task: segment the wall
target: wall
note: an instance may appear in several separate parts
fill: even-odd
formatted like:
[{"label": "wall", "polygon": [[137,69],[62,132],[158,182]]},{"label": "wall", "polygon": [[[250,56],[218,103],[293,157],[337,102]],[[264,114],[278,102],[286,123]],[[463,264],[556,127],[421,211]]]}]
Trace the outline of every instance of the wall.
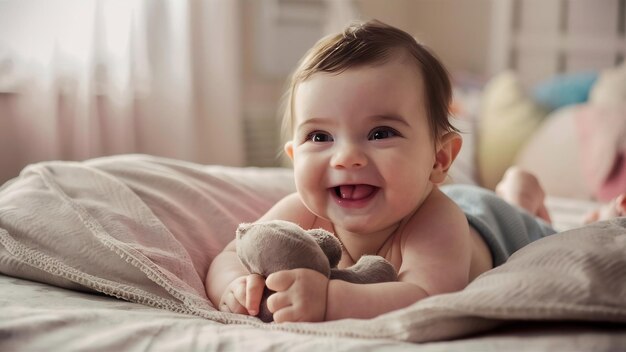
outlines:
[{"label": "wall", "polygon": [[287,75],[280,76],[268,75],[259,69],[258,58],[259,50],[268,50],[259,46],[258,33],[263,2],[254,0],[242,0],[241,12],[243,28],[242,33],[242,53],[243,57],[242,78],[242,96],[243,118],[246,131],[247,144],[246,149],[246,164],[256,166],[273,166],[288,163],[280,158],[281,145],[279,133],[280,119],[278,115],[280,102]]},{"label": "wall", "polygon": [[467,73],[479,75],[485,75],[487,71],[491,6],[491,0],[475,0],[471,1],[457,0],[390,0],[386,1],[368,0],[358,0],[362,14],[364,18],[375,18],[396,26],[410,33],[434,50],[452,74]]}]

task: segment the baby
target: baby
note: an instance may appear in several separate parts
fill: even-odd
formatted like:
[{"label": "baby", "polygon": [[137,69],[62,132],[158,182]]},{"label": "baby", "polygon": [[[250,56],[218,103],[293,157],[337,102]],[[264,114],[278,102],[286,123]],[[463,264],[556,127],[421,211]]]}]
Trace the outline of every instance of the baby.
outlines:
[{"label": "baby", "polygon": [[322,228],[334,233],[344,246],[339,268],[351,267],[362,255],[373,254],[386,258],[398,272],[398,282],[359,284],[329,279],[314,270],[298,269],[277,272],[265,278],[248,273],[238,260],[234,240],[213,260],[207,278],[207,294],[221,311],[257,315],[264,286],[276,292],[266,302],[276,322],[321,321],[348,318],[369,318],[410,305],[428,296],[460,290],[480,274],[504,262],[514,251],[531,242],[554,232],[547,222],[542,190],[533,178],[519,170],[513,170],[498,189],[503,198],[526,209],[512,206],[492,192],[471,186],[441,186],[462,145],[462,139],[448,119],[451,96],[451,86],[446,70],[430,51],[405,32],[376,21],[350,25],[343,33],[323,38],[307,53],[294,73],[286,97],[284,127],[290,138],[283,148],[293,163],[297,192],[282,199],[259,220],[279,219],[291,221],[306,229]]}]

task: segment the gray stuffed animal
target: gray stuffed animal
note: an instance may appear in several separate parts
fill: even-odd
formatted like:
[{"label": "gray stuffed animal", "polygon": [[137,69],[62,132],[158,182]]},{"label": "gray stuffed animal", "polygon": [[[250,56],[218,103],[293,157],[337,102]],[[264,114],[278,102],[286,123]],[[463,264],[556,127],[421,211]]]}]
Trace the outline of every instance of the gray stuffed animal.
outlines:
[{"label": "gray stuffed animal", "polygon": [[[397,281],[397,274],[393,266],[381,256],[373,255],[362,256],[355,265],[345,269],[336,268],[342,254],[341,242],[329,232],[322,229],[305,230],[293,222],[278,220],[262,222],[240,224],[236,232],[237,250],[238,257],[249,272],[258,274],[266,278],[269,274],[282,270],[289,270],[299,268],[306,268],[318,271],[330,279],[337,279],[360,284]],[[265,322],[273,321],[272,313],[267,309],[266,300],[274,292],[265,288],[258,317]]]}]

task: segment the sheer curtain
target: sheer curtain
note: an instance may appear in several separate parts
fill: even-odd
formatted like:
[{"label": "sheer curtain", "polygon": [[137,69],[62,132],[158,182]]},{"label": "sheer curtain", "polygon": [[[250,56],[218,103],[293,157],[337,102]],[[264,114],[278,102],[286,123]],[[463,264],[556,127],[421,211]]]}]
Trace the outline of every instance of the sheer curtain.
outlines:
[{"label": "sheer curtain", "polygon": [[123,153],[147,153],[205,163],[242,165],[244,158],[240,111],[239,18],[237,1],[220,0],[0,0],[0,182],[14,176],[27,163],[53,159],[78,160],[99,156]]}]

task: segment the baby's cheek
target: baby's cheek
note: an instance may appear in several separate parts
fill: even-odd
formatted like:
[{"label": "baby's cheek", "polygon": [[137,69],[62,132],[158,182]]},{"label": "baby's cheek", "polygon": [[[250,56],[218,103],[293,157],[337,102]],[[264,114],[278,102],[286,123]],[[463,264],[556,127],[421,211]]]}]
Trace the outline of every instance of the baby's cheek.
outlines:
[{"label": "baby's cheek", "polygon": [[296,176],[296,182],[297,190],[305,202],[310,202],[315,198],[320,196],[325,191],[320,180],[307,175],[303,176]]},{"label": "baby's cheek", "polygon": [[297,188],[300,193],[305,192],[310,192],[311,188],[317,184],[319,184],[319,180],[316,180],[316,175],[308,171],[306,166],[303,166],[298,164],[294,166],[294,176]]}]

